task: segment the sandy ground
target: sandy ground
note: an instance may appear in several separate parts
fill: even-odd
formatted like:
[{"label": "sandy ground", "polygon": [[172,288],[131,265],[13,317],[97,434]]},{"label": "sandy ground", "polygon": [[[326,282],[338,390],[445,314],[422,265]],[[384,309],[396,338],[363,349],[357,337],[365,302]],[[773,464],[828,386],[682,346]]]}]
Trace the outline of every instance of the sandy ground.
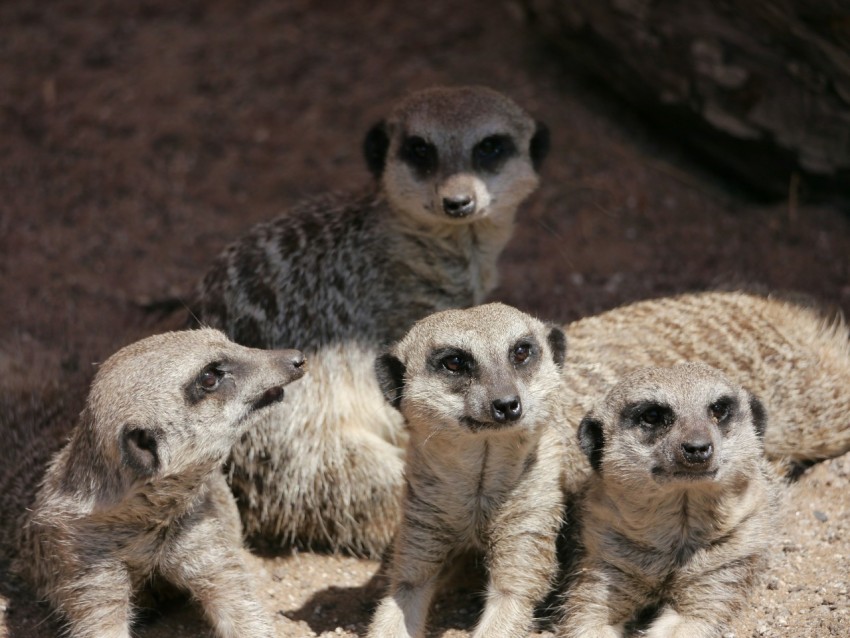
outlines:
[{"label": "sandy ground", "polygon": [[[553,129],[553,151],[543,170],[544,185],[521,214],[518,230],[503,259],[502,284],[493,296],[550,319],[570,320],[635,299],[733,283],[804,292],[826,306],[850,312],[850,216],[835,207],[755,203],[700,168],[676,142],[676,130],[651,130],[572,72],[568,60],[558,60],[525,28],[516,5],[475,0],[461,4],[435,0],[413,12],[397,2],[283,2],[53,0],[0,5],[0,346],[0,392],[26,388],[32,379],[88,379],[94,363],[135,338],[181,324],[176,314],[162,318],[145,309],[153,301],[186,296],[216,253],[252,223],[268,218],[305,196],[357,187],[369,179],[358,150],[363,132],[405,91],[439,83],[483,83],[507,92]],[[735,630],[737,636],[847,636],[850,576],[850,459],[843,458],[815,467],[790,489],[786,525],[777,530],[771,567]],[[305,554],[265,557],[245,554],[281,636],[362,635],[381,583],[371,582],[377,564],[352,558]],[[0,592],[0,636],[56,636],[57,626],[27,592],[6,581]],[[436,610],[434,636],[465,636],[474,622],[478,603],[469,588],[447,593]],[[191,605],[176,605],[138,627],[138,637],[203,636],[210,632]]]}]

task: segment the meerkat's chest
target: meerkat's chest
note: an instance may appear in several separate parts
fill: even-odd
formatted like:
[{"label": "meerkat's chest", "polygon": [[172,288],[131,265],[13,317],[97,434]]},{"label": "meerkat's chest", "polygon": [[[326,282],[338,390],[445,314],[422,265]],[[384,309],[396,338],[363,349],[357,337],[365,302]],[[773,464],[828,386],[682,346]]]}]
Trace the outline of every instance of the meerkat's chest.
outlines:
[{"label": "meerkat's chest", "polygon": [[443,525],[453,531],[459,546],[466,548],[481,548],[486,546],[501,512],[510,505],[511,497],[522,478],[522,468],[527,454],[526,450],[518,451],[514,446],[486,445],[465,446],[459,444],[455,449],[455,454],[450,465],[443,464],[436,467],[432,475],[424,478],[422,483],[429,494],[428,498],[443,514]]}]

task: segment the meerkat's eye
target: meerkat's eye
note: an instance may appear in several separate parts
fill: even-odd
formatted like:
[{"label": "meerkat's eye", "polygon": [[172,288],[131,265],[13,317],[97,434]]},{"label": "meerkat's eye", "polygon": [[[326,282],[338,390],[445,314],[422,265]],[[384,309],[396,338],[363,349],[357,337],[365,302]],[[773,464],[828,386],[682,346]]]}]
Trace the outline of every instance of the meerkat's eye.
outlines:
[{"label": "meerkat's eye", "polygon": [[504,147],[501,136],[490,136],[478,143],[475,147],[474,151],[479,158],[483,159],[496,157],[503,151]]},{"label": "meerkat's eye", "polygon": [[205,391],[210,392],[216,390],[224,376],[224,372],[215,366],[211,366],[202,371],[197,380],[199,387]]},{"label": "meerkat's eye", "polygon": [[459,354],[452,354],[441,359],[440,363],[443,368],[453,373],[460,373],[468,370],[471,366],[470,361],[465,357]]},{"label": "meerkat's eye", "polygon": [[527,343],[520,343],[515,346],[512,353],[513,362],[518,365],[523,364],[528,360],[532,353],[532,346]]},{"label": "meerkat's eye", "polygon": [[475,145],[473,149],[473,163],[477,169],[492,172],[497,171],[508,157],[515,154],[515,147],[510,137],[506,135],[493,135],[486,137]]},{"label": "meerkat's eye", "polygon": [[669,423],[672,419],[672,415],[670,409],[666,406],[655,404],[650,404],[639,411],[636,416],[636,420],[642,425],[647,427],[654,428]]},{"label": "meerkat's eye", "polygon": [[718,424],[722,423],[728,419],[731,413],[732,409],[731,401],[727,398],[723,398],[717,401],[716,401],[709,406],[709,413],[713,421]]}]

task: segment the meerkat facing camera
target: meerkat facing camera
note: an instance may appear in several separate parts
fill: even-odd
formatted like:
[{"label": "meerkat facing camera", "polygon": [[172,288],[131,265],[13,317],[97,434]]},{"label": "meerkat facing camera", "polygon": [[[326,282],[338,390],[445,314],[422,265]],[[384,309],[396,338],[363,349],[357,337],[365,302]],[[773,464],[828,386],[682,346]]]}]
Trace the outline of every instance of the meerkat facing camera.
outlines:
[{"label": "meerkat facing camera", "polygon": [[760,402],[717,370],[701,363],[689,363],[667,368],[646,368],[627,374],[581,422],[578,439],[594,470],[577,509],[580,534],[580,558],[565,596],[564,615],[556,635],[565,638],[622,638],[626,625],[648,619],[647,638],[709,638],[720,634],[723,623],[742,605],[757,576],[777,522],[780,497],[778,479],[762,453],[766,417]]},{"label": "meerkat facing camera", "polygon": [[400,526],[393,549],[390,591],[377,609],[368,635],[372,638],[395,638],[423,636],[429,607],[445,565],[462,552],[474,549],[483,553],[489,578],[484,611],[473,635],[480,638],[517,638],[532,629],[534,607],[547,593],[556,570],[556,542],[563,506],[562,475],[565,435],[553,425],[552,401],[561,388],[560,370],[566,353],[563,332],[503,304],[490,304],[465,310],[448,310],[419,321],[391,351],[376,362],[378,377],[389,401],[400,410],[410,431],[406,460],[406,482]]},{"label": "meerkat facing camera", "polygon": [[134,596],[155,577],[188,591],[198,601],[220,638],[272,637],[273,626],[256,600],[238,553],[242,540],[238,511],[221,469],[232,445],[271,406],[282,400],[285,386],[303,375],[304,356],[298,351],[263,351],[236,345],[215,329],[160,334],[124,347],[101,365],[93,381],[86,405],[65,447],[50,462],[33,503],[23,516],[15,568],[63,617],[70,638],[129,638]]},{"label": "meerkat facing camera", "polygon": [[366,193],[330,197],[299,206],[269,223],[259,224],[220,256],[200,284],[196,313],[201,322],[222,329],[237,342],[258,348],[297,344],[311,359],[311,375],[294,388],[286,405],[269,413],[232,451],[230,478],[248,535],[278,544],[294,543],[379,556],[394,534],[402,482],[402,453],[405,435],[399,415],[386,404],[374,378],[373,363],[380,350],[398,339],[419,319],[435,311],[478,304],[497,283],[497,259],[513,231],[517,207],[538,185],[538,168],[548,147],[547,130],[507,97],[484,87],[432,88],[406,96],[367,136],[363,149],[377,185]]}]

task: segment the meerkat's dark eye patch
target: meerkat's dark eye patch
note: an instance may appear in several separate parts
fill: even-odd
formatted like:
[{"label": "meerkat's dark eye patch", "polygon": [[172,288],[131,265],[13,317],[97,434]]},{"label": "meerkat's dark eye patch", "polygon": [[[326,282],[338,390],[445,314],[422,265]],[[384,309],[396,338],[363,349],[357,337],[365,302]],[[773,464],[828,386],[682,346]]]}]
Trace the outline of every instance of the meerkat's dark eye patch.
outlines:
[{"label": "meerkat's dark eye patch", "polygon": [[628,406],[624,411],[624,416],[626,420],[634,425],[649,429],[654,429],[671,425],[675,420],[675,414],[669,406],[660,403],[648,401],[635,404]]},{"label": "meerkat's dark eye patch", "polygon": [[732,397],[724,396],[710,404],[708,408],[709,415],[712,420],[719,425],[726,423],[734,413],[735,405],[735,401]]},{"label": "meerkat's dark eye patch", "polygon": [[510,136],[501,134],[496,134],[484,138],[474,146],[472,153],[472,160],[474,168],[479,171],[494,173],[498,171],[507,159],[517,154],[516,146]]},{"label": "meerkat's dark eye patch", "polygon": [[453,375],[461,375],[468,374],[474,370],[475,366],[475,361],[472,355],[460,349],[454,348],[442,348],[434,351],[429,358],[429,362],[432,369],[438,372],[447,372]]},{"label": "meerkat's dark eye patch", "polygon": [[400,159],[411,167],[418,176],[423,177],[431,175],[436,171],[438,163],[438,156],[436,147],[433,144],[418,136],[409,136],[402,141],[399,152]]}]

